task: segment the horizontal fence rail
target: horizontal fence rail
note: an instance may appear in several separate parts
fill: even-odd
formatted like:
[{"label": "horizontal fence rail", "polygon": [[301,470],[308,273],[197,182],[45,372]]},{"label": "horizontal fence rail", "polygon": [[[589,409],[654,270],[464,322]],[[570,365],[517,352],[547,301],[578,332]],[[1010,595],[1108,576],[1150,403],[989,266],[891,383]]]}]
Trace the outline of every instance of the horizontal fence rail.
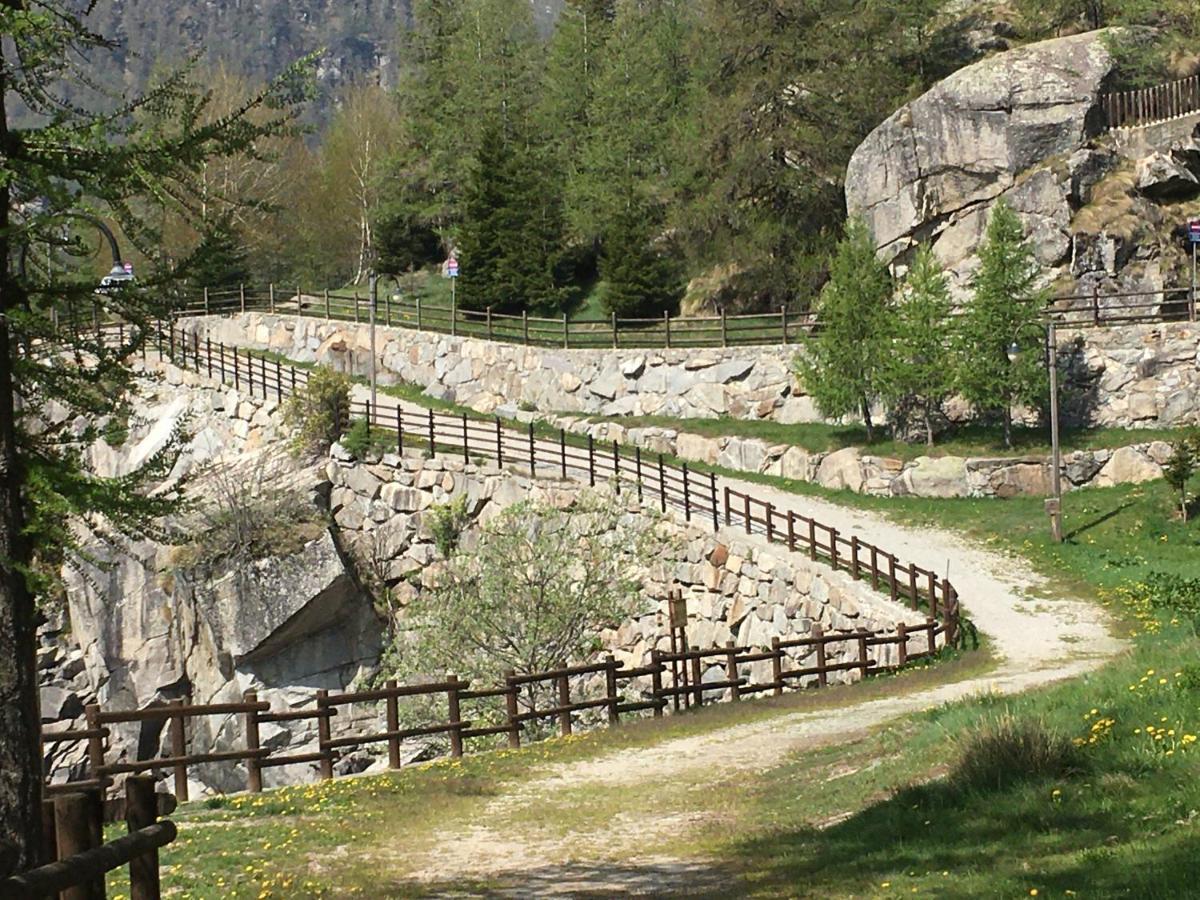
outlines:
[{"label": "horizontal fence rail", "polygon": [[1103,95],[1100,100],[1109,129],[1140,127],[1158,123],[1200,112],[1200,75],[1152,87]]},{"label": "horizontal fence rail", "polygon": [[[533,346],[573,349],[639,348],[684,348],[786,345],[799,342],[821,327],[814,313],[789,312],[786,307],[773,314],[727,315],[696,317],[621,318],[574,320],[565,315],[553,318],[465,310],[453,305],[384,295],[377,306],[375,320],[378,325]],[[1196,301],[1189,287],[1146,292],[1067,295],[1052,298],[1045,319],[1063,327],[1085,328],[1196,319]],[[331,321],[366,322],[370,317],[370,299],[359,293],[304,292],[299,289],[283,293],[271,285],[265,290],[242,288],[205,292],[202,299],[190,301],[177,308],[176,315],[222,315],[253,311],[323,318]]]},{"label": "horizontal fence rail", "polygon": [[[179,800],[188,799],[188,767],[215,762],[245,763],[247,791],[262,791],[264,770],[281,765],[316,764],[322,779],[333,778],[335,762],[351,748],[386,743],[390,768],[400,766],[400,741],[416,737],[444,736],[454,757],[462,754],[469,740],[504,735],[510,747],[519,747],[524,732],[538,721],[556,722],[560,734],[571,734],[574,720],[589,712],[615,725],[623,714],[650,712],[657,717],[680,696],[700,706],[716,690],[731,699],[768,690],[775,694],[806,680],[821,688],[833,673],[858,671],[862,676],[936,654],[939,646],[957,646],[961,636],[959,597],[950,581],[833,527],[718,483],[715,472],[698,472],[634,448],[571,438],[561,428],[552,440],[537,435],[532,424],[522,433],[499,420],[352,402],[345,418],[362,418],[376,434],[387,434],[399,454],[410,448],[527,468],[532,476],[584,479],[592,486],[603,483],[656,507],[681,511],[687,521],[713,529],[738,528],[843,571],[895,601],[926,612],[925,625],[899,624],[894,630],[822,632],[817,625],[809,637],[773,642],[771,647],[690,648],[667,654],[653,649],[649,665],[630,669],[610,655],[600,662],[532,674],[508,673],[503,684],[479,689],[451,674],[438,683],[402,685],[390,680],[373,690],[341,693],[316,691],[311,705],[276,711],[249,690],[240,702],[190,704],[181,699],[138,710],[105,710],[94,704],[85,708],[85,729],[44,732],[44,745],[87,742],[87,771],[81,780],[49,786],[52,791],[107,787],[120,773],[172,771]],[[252,395],[279,402],[307,383],[308,371],[183,331],[166,323],[147,341],[162,358]],[[147,759],[109,762],[105,743],[113,727],[144,720],[165,723],[169,752]],[[192,721],[203,717],[243,717],[244,746],[198,753],[189,750]],[[261,746],[260,725],[315,719],[317,727],[316,749],[299,754]],[[383,704],[386,724],[383,732],[335,734],[338,713],[356,704]],[[445,709],[445,717],[401,728],[400,703],[415,698]],[[771,659],[772,680],[750,685],[738,668]],[[702,683],[698,672],[708,659],[726,665],[726,678]],[[103,326],[113,342],[125,347],[125,326]],[[872,648],[896,647],[891,663],[872,658]],[[829,660],[830,646],[852,649],[854,659]],[[463,712],[481,704],[491,707],[481,719]],[[585,685],[602,685],[584,696]],[[797,655],[805,665],[790,665]]]}]

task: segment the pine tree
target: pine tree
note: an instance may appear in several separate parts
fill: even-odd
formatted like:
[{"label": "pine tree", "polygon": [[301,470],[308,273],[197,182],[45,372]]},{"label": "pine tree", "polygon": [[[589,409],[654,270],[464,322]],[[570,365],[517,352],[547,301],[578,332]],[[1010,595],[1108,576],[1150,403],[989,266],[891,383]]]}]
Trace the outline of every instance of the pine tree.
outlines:
[{"label": "pine tree", "polygon": [[499,124],[494,124],[484,132],[476,161],[476,167],[466,186],[463,208],[463,222],[459,232],[458,249],[461,273],[457,286],[458,303],[464,309],[480,311],[504,300],[501,270],[506,249],[507,205],[512,190],[507,180],[511,169],[511,153]]},{"label": "pine tree", "polygon": [[600,265],[600,274],[604,281],[603,303],[608,310],[619,317],[638,318],[657,316],[663,312],[676,310],[682,293],[682,279],[680,269],[674,257],[653,245],[662,230],[654,227],[654,212],[644,204],[639,205],[630,193],[630,202],[612,221],[604,236]]},{"label": "pine tree", "polygon": [[871,407],[880,396],[885,382],[884,367],[891,338],[889,330],[889,301],[894,290],[890,274],[877,258],[873,239],[867,226],[858,218],[847,222],[831,266],[829,281],[822,291],[817,306],[819,329],[808,340],[795,362],[797,374],[823,415],[836,419],[856,412],[861,415],[869,442],[875,440]]},{"label": "pine tree", "polygon": [[934,444],[934,425],[954,388],[953,368],[954,330],[953,305],[946,276],[929,247],[920,248],[910,273],[900,301],[892,315],[892,344],[884,356],[883,395],[897,430],[907,432],[915,420],[923,429],[927,445]]},{"label": "pine tree", "polygon": [[[302,84],[298,68],[227,115],[211,116],[204,91],[177,72],[140,99],[96,114],[59,98],[60,85],[89,85],[88,66],[113,48],[108,40],[91,32],[79,4],[46,0],[36,4],[5,0],[0,8],[0,184],[0,699],[0,869],[36,865],[44,837],[41,827],[42,766],[35,652],[35,592],[45,590],[78,545],[75,521],[135,535],[175,503],[169,495],[149,494],[146,488],[167,473],[172,460],[162,453],[136,473],[116,479],[101,478],[89,470],[82,449],[99,435],[95,426],[74,434],[71,422],[97,422],[126,404],[134,383],[128,359],[138,354],[155,318],[166,315],[180,265],[160,251],[161,204],[171,202],[179,216],[202,208],[204,164],[210,159],[250,152],[257,141],[286,130]],[[115,224],[125,244],[135,246],[145,260],[137,283],[100,297],[90,272],[47,271],[19,263],[30,246],[78,252],[77,241],[64,248],[63,227],[106,220]],[[57,330],[51,312],[92,304],[127,322],[125,347],[108,347],[87,328],[67,335]],[[38,414],[50,396],[67,413],[47,422]],[[144,128],[138,118],[147,110],[172,127]],[[63,345],[60,357],[36,349]],[[23,108],[25,126],[14,126],[17,108]],[[255,123],[258,110],[274,111]]]},{"label": "pine tree", "polygon": [[998,414],[1002,420],[1005,446],[1011,448],[1013,412],[1017,406],[1031,405],[1043,398],[1047,386],[1045,331],[1042,320],[1048,300],[1047,290],[1037,288],[1040,271],[1020,218],[1003,199],[994,205],[984,241],[979,253],[981,263],[973,284],[973,298],[962,316],[956,379],[962,395],[984,414]]}]

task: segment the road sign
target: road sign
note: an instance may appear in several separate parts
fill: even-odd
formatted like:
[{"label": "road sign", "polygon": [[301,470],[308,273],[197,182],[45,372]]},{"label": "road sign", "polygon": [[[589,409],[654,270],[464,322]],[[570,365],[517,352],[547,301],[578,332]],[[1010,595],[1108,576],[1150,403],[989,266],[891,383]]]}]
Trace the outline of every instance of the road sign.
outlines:
[{"label": "road sign", "polygon": [[1200,244],[1200,219],[1188,221],[1188,233],[1189,241],[1193,244]]},{"label": "road sign", "polygon": [[445,265],[446,277],[451,278],[457,278],[459,275],[459,265],[458,260],[452,256],[446,260]]}]

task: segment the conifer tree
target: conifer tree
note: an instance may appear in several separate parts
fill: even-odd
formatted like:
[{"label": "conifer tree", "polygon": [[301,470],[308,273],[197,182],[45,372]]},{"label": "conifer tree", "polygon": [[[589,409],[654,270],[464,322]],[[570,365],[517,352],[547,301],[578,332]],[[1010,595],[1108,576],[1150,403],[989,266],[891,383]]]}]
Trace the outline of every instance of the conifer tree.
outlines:
[{"label": "conifer tree", "polygon": [[961,394],[984,414],[1000,415],[1006,448],[1012,446],[1012,418],[1016,407],[1034,404],[1044,396],[1046,385],[1045,330],[1041,320],[1048,301],[1048,292],[1037,287],[1040,271],[1020,218],[1003,199],[994,205],[984,241],[979,253],[981,263],[973,283],[973,298],[962,317],[956,380]]},{"label": "conifer tree", "polygon": [[818,329],[806,342],[795,362],[797,376],[824,416],[839,418],[855,413],[861,415],[869,442],[874,440],[875,431],[870,408],[879,398],[884,385],[884,364],[889,345],[889,301],[894,287],[889,272],[878,260],[870,231],[860,219],[850,219],[847,223],[831,267],[829,280],[822,291],[817,305]]},{"label": "conifer tree", "polygon": [[914,422],[922,427],[927,445],[933,445],[935,424],[954,388],[953,365],[955,320],[952,316],[953,306],[946,276],[929,247],[919,249],[900,300],[892,315],[892,342],[884,356],[883,395],[897,430],[908,431]]},{"label": "conifer tree", "polygon": [[613,219],[604,236],[599,272],[604,282],[603,303],[608,310],[620,317],[651,317],[677,308],[682,292],[682,276],[675,258],[653,244],[661,232],[661,228],[655,228],[653,211],[645,204],[637,204],[631,190],[629,202]]},{"label": "conifer tree", "polygon": [[[42,766],[35,652],[35,593],[46,590],[78,542],[75,522],[135,535],[172,504],[172,497],[145,492],[172,462],[161,453],[140,471],[112,480],[90,472],[84,448],[98,436],[98,423],[126,403],[134,384],[128,360],[139,353],[156,317],[166,314],[181,262],[160,252],[159,215],[139,215],[169,202],[177,213],[199,219],[206,160],[251,152],[256,142],[289,129],[290,107],[300,96],[299,69],[224,115],[212,115],[205,90],[189,82],[186,71],[166,77],[146,95],[113,108],[115,98],[97,96],[93,104],[63,101],[60,89],[91,84],[86,67],[112,49],[112,42],[90,30],[80,4],[46,0],[3,0],[0,9],[0,221],[0,873],[37,864],[43,840],[41,825]],[[72,271],[40,269],[26,260],[28,248],[50,246],[62,257],[78,259],[81,246],[63,230],[105,220],[115,224],[126,246],[136,247],[144,261],[137,282],[104,295],[94,294],[95,280],[82,264]],[[87,329],[60,331],[50,313],[90,307],[95,301],[103,314],[125,320],[125,346],[111,347]],[[163,127],[141,128],[138,117],[149,109]],[[65,412],[52,418],[39,415],[51,397]],[[261,108],[275,111],[256,122],[253,113]],[[75,433],[72,422],[95,423]]]}]

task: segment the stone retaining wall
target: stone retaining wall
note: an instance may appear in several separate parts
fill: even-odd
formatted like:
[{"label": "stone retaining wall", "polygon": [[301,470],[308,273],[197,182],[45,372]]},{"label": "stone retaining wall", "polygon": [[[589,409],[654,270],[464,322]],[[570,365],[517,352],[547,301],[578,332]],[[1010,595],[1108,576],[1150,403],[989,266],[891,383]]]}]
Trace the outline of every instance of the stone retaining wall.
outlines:
[{"label": "stone retaining wall", "polygon": [[[404,381],[424,386],[427,394],[487,412],[512,413],[522,408],[544,415],[555,413],[771,420],[784,424],[822,421],[811,399],[798,388],[790,369],[796,346],[652,350],[554,350],[380,326],[377,336],[381,383]],[[1060,332],[1060,353],[1068,375],[1064,392],[1064,422],[1135,428],[1200,424],[1200,324],[1182,322]],[[184,330],[235,346],[277,351],[299,361],[318,362],[363,376],[369,371],[369,332],[368,325],[250,312],[232,316],[183,319]]]},{"label": "stone retaining wall", "polygon": [[[1048,457],[1011,457],[967,458],[956,456],[920,457],[910,460],[872,455],[854,447],[824,453],[748,437],[709,437],[662,427],[626,427],[617,422],[594,422],[574,417],[556,417],[552,424],[575,433],[590,434],[596,441],[629,443],[687,460],[718,465],[726,469],[763,474],[876,496],[979,497],[1049,496],[1053,467]],[[1170,445],[1158,441],[1111,449],[1076,451],[1063,455],[1064,489],[1146,482],[1163,477],[1163,466],[1173,454]]]}]

